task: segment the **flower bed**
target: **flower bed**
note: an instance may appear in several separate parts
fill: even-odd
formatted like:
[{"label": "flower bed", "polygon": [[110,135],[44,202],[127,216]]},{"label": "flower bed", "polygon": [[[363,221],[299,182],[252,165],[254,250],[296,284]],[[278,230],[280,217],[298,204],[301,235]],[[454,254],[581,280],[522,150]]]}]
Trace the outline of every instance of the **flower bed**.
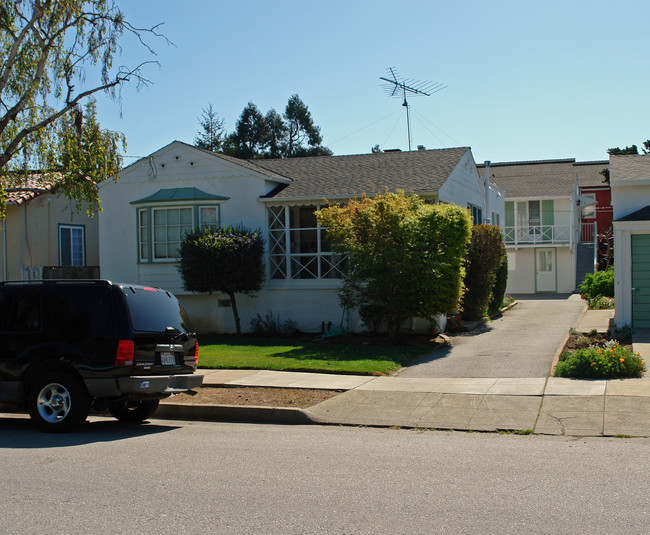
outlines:
[{"label": "flower bed", "polygon": [[644,362],[639,353],[634,353],[630,345],[622,345],[616,340],[610,340],[604,335],[593,332],[586,334],[572,333],[555,369],[554,376],[563,377],[602,379],[633,377],[641,377],[646,368]]}]

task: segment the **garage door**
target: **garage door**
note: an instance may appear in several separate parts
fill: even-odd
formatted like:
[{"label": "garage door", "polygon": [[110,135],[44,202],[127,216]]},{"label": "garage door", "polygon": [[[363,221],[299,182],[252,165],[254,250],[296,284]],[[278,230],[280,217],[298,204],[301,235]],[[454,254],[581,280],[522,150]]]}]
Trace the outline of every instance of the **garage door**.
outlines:
[{"label": "garage door", "polygon": [[632,235],[632,284],[633,288],[632,292],[632,310],[633,326],[639,328],[650,328],[650,235]]}]

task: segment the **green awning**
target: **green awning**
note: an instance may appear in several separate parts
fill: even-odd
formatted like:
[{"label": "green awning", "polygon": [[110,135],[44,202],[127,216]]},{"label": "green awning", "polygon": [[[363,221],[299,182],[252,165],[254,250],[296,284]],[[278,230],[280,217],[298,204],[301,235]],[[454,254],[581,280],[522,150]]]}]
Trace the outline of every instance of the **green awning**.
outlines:
[{"label": "green awning", "polygon": [[131,205],[149,203],[171,202],[182,201],[222,201],[230,199],[230,197],[221,196],[208,193],[193,187],[186,187],[182,188],[177,188],[161,189],[155,193],[144,198],[130,202]]}]

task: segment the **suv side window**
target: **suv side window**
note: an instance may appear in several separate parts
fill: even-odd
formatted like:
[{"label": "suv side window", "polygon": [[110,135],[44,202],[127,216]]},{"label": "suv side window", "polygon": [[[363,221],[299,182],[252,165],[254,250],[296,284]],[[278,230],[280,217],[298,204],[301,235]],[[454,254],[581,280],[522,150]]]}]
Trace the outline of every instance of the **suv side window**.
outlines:
[{"label": "suv side window", "polygon": [[90,336],[98,336],[113,331],[113,323],[109,293],[100,288],[86,287],[61,287],[54,291],[52,297],[52,323],[55,330],[65,335]]},{"label": "suv side window", "polygon": [[41,313],[39,297],[37,291],[23,290],[18,291],[6,291],[0,293],[0,331],[9,332],[35,332],[41,330]]}]

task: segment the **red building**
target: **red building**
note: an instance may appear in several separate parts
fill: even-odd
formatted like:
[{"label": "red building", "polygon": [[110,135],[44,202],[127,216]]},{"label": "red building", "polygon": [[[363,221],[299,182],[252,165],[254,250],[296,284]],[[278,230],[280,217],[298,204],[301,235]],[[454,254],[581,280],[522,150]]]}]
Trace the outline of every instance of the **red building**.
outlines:
[{"label": "red building", "polygon": [[[602,235],[611,230],[613,217],[611,202],[611,190],[609,184],[601,172],[608,167],[609,163],[606,159],[602,161],[582,162],[575,162],[573,166],[576,172],[581,202],[585,203],[585,207],[581,211],[581,242],[592,242],[595,234]],[[589,203],[589,200],[595,201],[595,205]]]}]

